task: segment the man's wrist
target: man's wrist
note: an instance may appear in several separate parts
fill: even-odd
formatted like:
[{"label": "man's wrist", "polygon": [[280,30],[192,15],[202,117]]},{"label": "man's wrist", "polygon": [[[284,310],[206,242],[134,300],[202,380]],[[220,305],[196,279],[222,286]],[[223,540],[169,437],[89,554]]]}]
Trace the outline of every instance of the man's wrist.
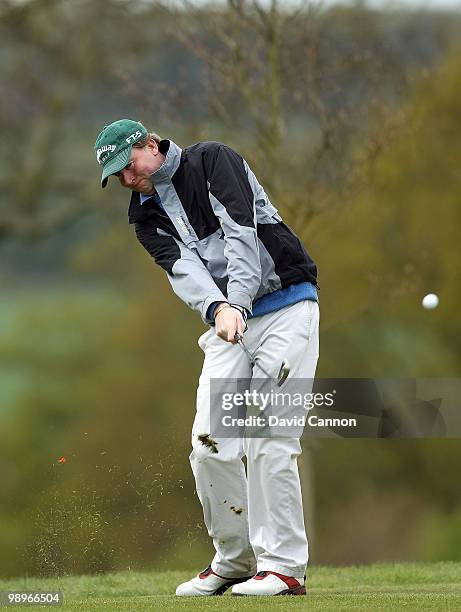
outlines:
[{"label": "man's wrist", "polygon": [[216,307],[213,314],[213,319],[215,320],[217,316],[223,309],[232,307],[226,302],[220,302]]},{"label": "man's wrist", "polygon": [[223,310],[227,308],[232,308],[236,310],[241,314],[243,321],[245,325],[245,332],[247,329],[247,322],[248,314],[247,310],[243,307],[237,304],[230,304],[226,302],[220,302],[215,308],[213,314],[213,318],[215,322],[219,313]]}]

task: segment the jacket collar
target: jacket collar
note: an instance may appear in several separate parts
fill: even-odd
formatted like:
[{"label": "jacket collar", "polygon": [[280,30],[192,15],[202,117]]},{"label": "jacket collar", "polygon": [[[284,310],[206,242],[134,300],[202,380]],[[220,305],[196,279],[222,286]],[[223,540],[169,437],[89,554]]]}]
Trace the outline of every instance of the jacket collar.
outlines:
[{"label": "jacket collar", "polygon": [[[163,163],[157,171],[153,173],[152,178],[154,185],[158,185],[164,182],[169,182],[178,168],[180,164],[182,149],[172,141],[164,139],[159,144],[159,149],[161,153],[165,155],[165,159]],[[148,201],[141,205],[139,192],[132,191],[128,213],[129,220],[129,224],[146,219],[152,214],[153,207],[148,205]]]},{"label": "jacket collar", "polygon": [[152,178],[154,185],[167,181],[169,182],[179,166],[180,162],[182,149],[171,140],[162,140],[159,144],[159,151],[165,155],[165,160],[158,170],[152,174]]}]

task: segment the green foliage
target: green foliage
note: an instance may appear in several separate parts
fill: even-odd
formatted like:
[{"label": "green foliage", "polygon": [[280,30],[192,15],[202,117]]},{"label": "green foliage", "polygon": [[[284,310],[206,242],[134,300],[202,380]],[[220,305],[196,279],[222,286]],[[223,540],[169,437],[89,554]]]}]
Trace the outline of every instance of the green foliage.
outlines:
[{"label": "green foliage", "polygon": [[[308,243],[319,264],[324,337],[321,370],[324,375],[427,376],[456,376],[460,370],[460,351],[454,329],[460,306],[461,266],[459,262],[459,241],[460,211],[457,200],[461,178],[458,170],[461,159],[460,140],[453,137],[461,127],[461,119],[458,111],[460,78],[459,55],[458,51],[440,70],[423,79],[402,111],[404,120],[394,141],[377,160],[368,182],[354,198],[346,210],[327,212],[315,219],[308,233]],[[422,297],[431,291],[440,295],[440,307],[434,311],[425,311],[420,305]],[[343,359],[345,350],[355,359]]]},{"label": "green foliage", "polygon": [[[198,378],[198,351],[190,341],[184,342],[183,324],[176,325],[176,308],[168,306],[166,282],[163,286],[137,303],[121,304],[110,294],[100,298],[72,295],[35,305],[34,312],[18,317],[17,329],[3,345],[3,358],[27,370],[27,384],[18,398],[10,420],[1,429],[2,464],[6,475],[2,513],[10,527],[21,520],[26,532],[10,539],[10,547],[2,547],[2,569],[8,573],[21,571],[57,575],[78,571],[99,571],[124,566],[131,558],[133,566],[162,562],[162,552],[186,535],[192,546],[197,533],[198,514],[185,509],[193,491],[190,475],[184,476],[190,425],[194,412],[194,387],[182,383],[184,376]],[[24,546],[19,557],[12,554],[17,545]]]}]

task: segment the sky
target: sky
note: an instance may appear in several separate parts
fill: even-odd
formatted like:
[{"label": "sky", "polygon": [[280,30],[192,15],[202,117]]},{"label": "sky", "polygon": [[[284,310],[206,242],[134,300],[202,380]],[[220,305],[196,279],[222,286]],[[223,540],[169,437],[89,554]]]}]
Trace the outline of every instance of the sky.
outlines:
[{"label": "sky", "polygon": [[[382,8],[398,6],[405,7],[409,9],[421,8],[432,9],[443,9],[445,8],[461,10],[461,0],[366,0],[369,6]],[[323,0],[323,4],[349,4],[354,3],[350,0]]]},{"label": "sky", "polygon": [[[363,0],[368,6],[382,9],[387,8],[392,8],[401,7],[408,10],[416,10],[420,9],[431,10],[443,10],[445,9],[461,11],[461,0]],[[336,4],[353,4],[358,0],[310,0],[311,4],[327,7]],[[301,4],[305,4],[308,0],[279,0],[279,6],[283,6],[284,3],[297,6]],[[210,2],[210,0],[188,0],[199,5]],[[180,5],[182,0],[166,0],[166,4],[170,3],[173,5],[179,3]],[[270,2],[270,0],[258,0],[259,3],[266,7]],[[223,0],[213,0],[218,3],[225,1]],[[149,0],[138,0],[143,2],[149,3]]]}]

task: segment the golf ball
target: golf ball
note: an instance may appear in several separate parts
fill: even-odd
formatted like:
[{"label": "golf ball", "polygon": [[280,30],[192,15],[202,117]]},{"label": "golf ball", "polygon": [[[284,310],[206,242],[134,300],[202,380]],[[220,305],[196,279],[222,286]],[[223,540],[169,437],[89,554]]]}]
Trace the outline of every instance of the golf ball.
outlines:
[{"label": "golf ball", "polygon": [[436,294],[430,293],[425,296],[422,300],[422,306],[426,309],[430,310],[434,309],[438,306],[439,300],[438,296]]}]

